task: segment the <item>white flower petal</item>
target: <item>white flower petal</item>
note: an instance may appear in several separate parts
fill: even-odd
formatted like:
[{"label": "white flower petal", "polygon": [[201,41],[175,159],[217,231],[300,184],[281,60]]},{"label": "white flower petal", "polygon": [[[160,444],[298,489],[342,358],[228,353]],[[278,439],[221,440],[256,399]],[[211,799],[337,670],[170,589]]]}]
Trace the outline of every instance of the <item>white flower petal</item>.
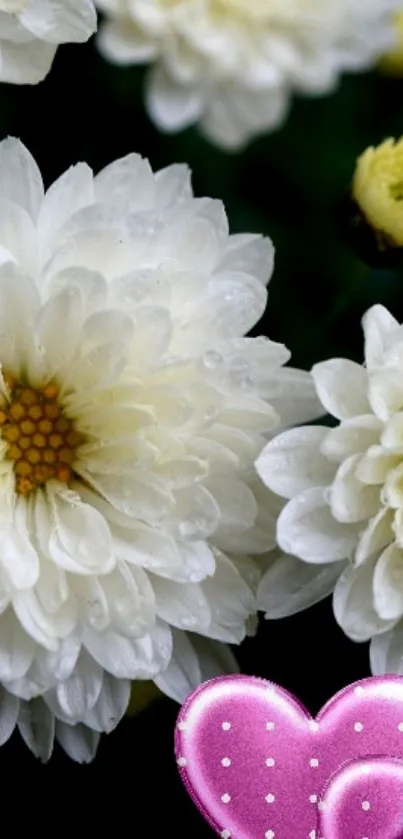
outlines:
[{"label": "white flower petal", "polygon": [[359,642],[367,641],[373,636],[390,629],[397,621],[386,621],[379,617],[375,610],[373,602],[373,576],[377,557],[373,557],[366,563],[356,570],[350,566],[345,569],[336,585],[333,597],[333,607],[336,620],[349,638],[354,641]]},{"label": "white flower petal", "polygon": [[379,617],[386,621],[399,619],[403,614],[403,550],[393,545],[389,545],[383,552],[376,563],[373,580],[374,605]]},{"label": "white flower petal", "polygon": [[51,67],[56,51],[56,45],[48,44],[36,39],[24,44],[14,43],[10,40],[6,40],[2,41],[1,59],[1,81],[13,84],[36,84],[42,81],[48,73]]},{"label": "white flower petal", "polygon": [[261,317],[265,309],[267,301],[267,292],[263,284],[252,276],[242,272],[228,271],[221,274],[210,282],[205,298],[198,307],[200,321],[199,328],[205,319],[207,324],[212,318],[217,332],[225,338],[242,335],[250,331]]},{"label": "white flower petal", "polygon": [[198,658],[190,639],[186,633],[175,629],[172,631],[173,643],[173,650],[171,659],[168,668],[160,675],[155,678],[155,683],[162,692],[179,703],[183,703],[187,697],[202,681],[201,669]]},{"label": "white flower petal", "polygon": [[216,563],[213,552],[205,541],[192,541],[187,542],[183,541],[177,541],[177,546],[181,559],[181,566],[167,570],[164,574],[161,569],[158,572],[159,576],[165,576],[174,581],[181,583],[198,583],[205,579],[214,575],[216,568]]},{"label": "white flower petal", "polygon": [[204,634],[208,631],[211,621],[211,613],[209,603],[200,586],[196,584],[179,584],[153,576],[152,583],[156,600],[156,609],[158,616],[169,624],[183,630],[190,630]]},{"label": "white flower petal", "polygon": [[209,628],[205,633],[207,637],[230,643],[240,643],[246,635],[246,623],[251,615],[256,612],[256,605],[255,596],[241,575],[233,562],[221,552],[216,551],[216,571],[213,578],[208,578],[201,583],[202,588],[211,609],[212,622]]},{"label": "white flower petal", "polygon": [[49,614],[56,614],[59,610],[70,598],[70,591],[69,580],[66,573],[56,565],[43,557],[41,564],[41,574],[35,586],[35,590],[39,601]]},{"label": "white flower petal", "polygon": [[284,367],[276,374],[272,373],[268,383],[263,392],[280,418],[282,428],[313,421],[324,416],[324,410],[316,392],[314,380],[311,373],[289,367]]},{"label": "white flower petal", "polygon": [[322,444],[328,434],[328,428],[315,426],[292,429],[276,437],[268,444],[260,455],[255,464],[256,469],[263,482],[274,492],[285,498],[291,498],[305,490],[317,487],[325,487],[330,483],[334,475],[334,466],[320,452]]},{"label": "white flower petal", "polygon": [[319,566],[309,564],[289,555],[280,555],[274,559],[260,581],[257,592],[258,609],[264,611],[266,619],[278,619],[296,614],[320,601],[331,594],[339,577],[346,565],[344,561],[331,563]]},{"label": "white flower petal", "polygon": [[171,488],[176,489],[182,489],[192,485],[200,481],[207,476],[209,470],[206,462],[193,456],[184,456],[164,463],[156,467],[156,474],[165,481],[166,481]]},{"label": "white flower petal", "polygon": [[211,536],[216,530],[220,520],[220,508],[211,492],[202,485],[196,484],[183,490],[175,492],[176,506],[175,512],[166,521],[171,524],[178,539],[184,539],[198,542]]},{"label": "white flower petal", "polygon": [[221,675],[234,673],[238,672],[238,666],[232,653],[227,646],[197,635],[188,634],[177,630],[173,630],[174,647],[170,664],[163,674],[154,679],[156,685],[165,694],[179,703],[183,703],[187,697],[197,686],[203,682]]},{"label": "white flower petal", "polygon": [[31,700],[29,703],[21,701],[18,722],[18,729],[25,743],[35,756],[45,762],[49,760],[52,754],[54,741],[55,729],[55,721],[54,717],[41,698]]},{"label": "white flower petal", "polygon": [[169,627],[165,624],[158,624],[142,639],[128,639],[113,632],[96,633],[89,629],[84,632],[84,642],[86,647],[95,660],[113,676],[125,679],[152,679],[160,672],[165,670],[169,662],[172,651],[172,639]]},{"label": "white flower petal", "polygon": [[354,565],[358,567],[369,557],[375,554],[379,554],[385,547],[393,541],[393,516],[392,512],[382,507],[377,514],[370,520],[367,526],[360,535],[354,557]]},{"label": "white flower petal", "polygon": [[0,264],[0,356],[3,370],[13,370],[14,375],[18,376],[25,365],[29,366],[29,359],[37,352],[32,332],[29,327],[39,305],[39,298],[37,290],[31,280],[24,275],[16,264],[10,262]]},{"label": "white flower petal", "polygon": [[71,581],[71,588],[77,598],[79,619],[84,625],[88,625],[97,631],[104,631],[110,624],[110,609],[104,589],[102,587],[100,580],[96,577],[76,575]]},{"label": "white flower petal", "polygon": [[392,629],[377,636],[372,639],[370,647],[370,655],[371,671],[374,676],[382,676],[386,674],[399,675],[403,675],[403,623],[401,622]]},{"label": "white flower petal", "polygon": [[401,382],[401,371],[400,367],[392,368],[383,367],[381,371],[369,373],[368,390],[369,400],[373,411],[382,422],[387,422],[393,415],[403,409],[403,386]]},{"label": "white flower petal", "polygon": [[77,470],[81,476],[89,481],[92,486],[96,489],[119,511],[139,519],[151,522],[167,516],[176,504],[172,493],[162,480],[151,472],[139,472],[131,474],[109,475],[98,473],[89,474],[77,464]]},{"label": "white flower petal", "polygon": [[42,306],[37,315],[35,326],[39,345],[43,350],[42,363],[47,375],[51,378],[70,363],[76,347],[74,339],[79,335],[79,330],[83,316],[81,295],[78,288],[74,285],[53,296]]},{"label": "white flower petal", "polygon": [[175,85],[164,71],[157,67],[148,81],[147,94],[147,106],[152,118],[160,129],[169,132],[180,130],[194,123],[200,115],[202,108],[202,97],[199,91]]},{"label": "white flower petal", "polygon": [[41,175],[38,167],[34,159],[26,147],[17,139],[9,137],[0,143],[0,197],[16,203],[29,214],[32,220],[36,220],[44,195],[44,189]]},{"label": "white flower petal", "polygon": [[21,498],[16,504],[13,513],[13,521],[7,526],[3,526],[1,535],[2,539],[2,547],[0,557],[0,564],[5,577],[14,590],[21,591],[27,590],[33,587],[38,579],[40,567],[39,557],[32,543],[27,526],[27,507],[25,500]]},{"label": "white flower petal", "polygon": [[106,603],[109,604],[109,613],[110,625],[113,630],[128,637],[137,638],[141,637],[155,624],[155,604],[153,588],[148,576],[141,568],[131,567],[121,561],[111,573],[103,577],[100,582],[105,598]]},{"label": "white flower petal", "polygon": [[397,467],[391,470],[387,475],[382,492],[382,499],[388,506],[394,509],[398,512],[402,509],[403,499],[403,464],[401,463]]},{"label": "white flower petal", "polygon": [[92,203],[94,199],[93,180],[92,172],[86,164],[82,163],[72,167],[51,185],[47,192],[38,216],[38,229],[42,246],[43,257],[46,258],[56,243],[56,238],[63,224],[75,213],[82,208]]},{"label": "white flower petal", "polygon": [[35,646],[33,640],[24,631],[11,610],[8,610],[0,616],[0,679],[2,683],[21,678],[26,674],[33,660],[35,652]]},{"label": "white flower petal", "polygon": [[387,453],[382,446],[371,446],[363,457],[358,462],[355,471],[356,478],[362,483],[370,485],[382,485],[387,479],[389,472],[394,471],[401,459],[398,455],[392,455]]},{"label": "white flower petal", "polygon": [[365,340],[365,359],[368,369],[375,368],[384,362],[385,353],[389,348],[391,340],[398,330],[399,325],[396,319],[390,314],[386,308],[380,305],[375,305],[370,308],[363,317],[363,325]]},{"label": "white flower petal", "polygon": [[107,60],[115,63],[125,65],[128,63],[142,63],[155,57],[157,50],[156,46],[150,38],[138,31],[137,27],[131,22],[127,25],[118,21],[107,22],[101,27],[96,39],[100,54]]},{"label": "white flower petal", "polygon": [[332,359],[313,366],[312,373],[318,395],[326,411],[336,418],[342,420],[359,415],[370,414],[370,407],[367,394],[368,386],[368,375],[364,367],[346,359]]},{"label": "white flower petal", "polygon": [[134,520],[132,529],[129,521],[125,527],[113,523],[112,530],[115,550],[118,557],[160,575],[169,577],[182,572],[182,558],[177,542],[169,534],[155,528],[148,527]]},{"label": "white flower petal", "polygon": [[3,248],[7,249],[10,255],[11,260],[17,262],[21,270],[27,273],[36,272],[37,266],[37,239],[35,226],[28,212],[23,208],[10,200],[2,198],[0,201],[0,239]]},{"label": "white flower petal", "polygon": [[82,650],[72,673],[68,679],[57,684],[54,689],[44,694],[44,701],[53,714],[62,721],[73,725],[83,720],[88,710],[94,707],[100,695],[103,679],[103,670],[86,651]]},{"label": "white flower petal", "polygon": [[101,692],[95,705],[85,714],[84,721],[85,725],[96,731],[109,733],[114,730],[122,718],[126,711],[129,703],[131,690],[131,682],[124,679],[117,679],[104,672]]},{"label": "white flower petal", "polygon": [[80,724],[74,725],[69,725],[62,722],[56,721],[55,735],[57,740],[71,759],[81,764],[86,764],[91,762],[94,758],[99,744],[100,734],[85,725]]},{"label": "white flower petal", "polygon": [[108,291],[106,280],[102,274],[94,270],[90,270],[82,264],[78,266],[67,267],[62,270],[45,272],[45,276],[46,280],[45,285],[50,298],[54,296],[58,296],[73,289],[79,292],[81,299],[81,308],[82,314],[88,317],[93,313],[105,307],[107,299]]},{"label": "white flower petal", "polygon": [[274,262],[275,252],[273,244],[269,238],[256,235],[239,234],[235,234],[230,236],[227,248],[219,265],[218,270],[227,270],[244,272],[248,271],[256,277],[265,285],[267,285],[271,277],[274,267]]},{"label": "white flower petal", "polygon": [[388,420],[384,426],[380,439],[381,445],[391,452],[395,452],[400,454],[403,449],[403,412],[397,412]]},{"label": "white flower petal", "polygon": [[69,677],[75,666],[80,650],[80,641],[77,635],[71,635],[60,641],[56,650],[50,651],[38,646],[35,651],[35,657],[29,669],[23,678],[7,681],[7,687],[10,692],[23,699],[28,700],[41,695],[59,681],[63,681]]},{"label": "white flower petal", "polygon": [[280,417],[271,405],[270,405],[262,399],[250,397],[247,402],[243,399],[229,401],[229,403],[225,409],[220,412],[219,419],[219,424],[223,426],[228,426],[235,430],[241,430],[246,429],[250,432],[261,432],[265,433],[279,426]]},{"label": "white flower petal", "polygon": [[86,42],[96,28],[96,13],[93,3],[88,0],[66,0],[62,3],[58,2],[49,3],[42,0],[31,0],[29,4],[23,6],[20,16],[21,23],[37,38],[55,43],[76,42]]},{"label": "white flower petal", "polygon": [[17,722],[19,711],[19,701],[17,697],[11,695],[4,687],[0,687],[0,746],[4,745],[9,739],[15,728]]},{"label": "white flower petal", "polygon": [[359,416],[344,420],[340,425],[328,431],[321,444],[321,451],[324,456],[336,462],[340,462],[353,455],[363,453],[371,446],[378,442],[382,428],[382,422],[372,415]]},{"label": "white flower petal", "polygon": [[131,346],[131,358],[133,363],[137,365],[141,361],[141,366],[145,365],[152,367],[160,361],[168,350],[172,334],[173,326],[169,310],[162,306],[143,305],[136,308],[132,315],[133,331],[133,340]]},{"label": "white flower petal", "polygon": [[380,503],[380,494],[379,487],[375,485],[367,485],[361,482],[356,476],[356,471],[360,461],[360,455],[354,455],[345,460],[340,466],[329,492],[329,501],[333,515],[338,522],[354,524],[370,518],[377,513]]},{"label": "white flower petal", "polygon": [[165,209],[183,201],[191,199],[193,195],[191,183],[191,172],[189,168],[186,164],[174,164],[156,172],[154,177],[155,185],[155,206]]},{"label": "white flower petal", "polygon": [[217,531],[217,544],[225,539],[227,533],[231,535],[240,532],[248,530],[254,524],[257,514],[257,505],[254,495],[247,485],[230,474],[219,474],[213,474],[204,482],[206,487],[214,499],[219,509],[219,521]]},{"label": "white flower petal", "polygon": [[12,599],[12,605],[15,613],[27,633],[38,643],[50,651],[57,651],[60,640],[66,638],[74,630],[77,618],[77,604],[74,596],[71,592],[68,599],[56,613],[47,613],[34,590],[15,593]]},{"label": "white flower petal", "polygon": [[110,531],[104,518],[97,510],[82,502],[80,498],[75,493],[63,490],[56,482],[47,484],[47,494],[51,519],[49,537],[48,551],[54,562],[66,570],[80,574],[105,574],[110,572],[115,564]]},{"label": "white flower petal", "polygon": [[[208,198],[200,198],[187,202],[183,202],[175,207],[169,209],[167,217],[167,224],[158,240],[158,253],[161,260],[173,259],[184,270],[188,269],[193,273],[202,270],[204,276],[208,279],[209,273],[215,270],[218,260],[227,241],[228,233],[228,221],[224,206],[221,201]],[[213,288],[215,284],[212,278],[208,287]],[[196,309],[195,300],[192,307]]]},{"label": "white flower petal", "polygon": [[123,215],[138,211],[151,209],[154,202],[154,175],[148,162],[139,155],[131,154],[108,165],[94,178],[95,200],[101,203],[111,204],[115,210]]},{"label": "white flower petal", "polygon": [[324,490],[319,488],[305,491],[288,502],[286,506],[279,516],[277,527],[277,538],[280,548],[286,553],[294,555],[307,562],[318,564],[340,561],[349,557],[354,549],[358,533],[357,525],[344,525],[334,519],[326,499]]}]

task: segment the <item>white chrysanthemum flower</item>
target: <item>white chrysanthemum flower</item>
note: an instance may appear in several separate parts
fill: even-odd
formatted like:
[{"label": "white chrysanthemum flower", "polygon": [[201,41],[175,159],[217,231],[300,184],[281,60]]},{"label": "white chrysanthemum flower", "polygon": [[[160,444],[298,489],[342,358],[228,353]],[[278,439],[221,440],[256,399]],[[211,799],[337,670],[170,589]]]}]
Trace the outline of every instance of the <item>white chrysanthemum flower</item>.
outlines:
[{"label": "white chrysanthemum flower", "polygon": [[[198,637],[238,644],[254,627],[259,569],[250,557],[274,548],[277,499],[263,487],[253,468],[256,457],[280,423],[306,421],[319,412],[310,374],[285,367],[290,352],[265,338],[243,338],[264,312],[273,260],[273,244],[257,235],[229,235],[227,217],[220,201],[193,198],[187,167],[173,166],[154,174],[146,161],[133,154],[110,165],[95,177],[84,163],[71,168],[44,194],[40,173],[28,150],[12,138],[0,144],[0,529],[0,684],[23,701],[39,696],[58,721],[95,728],[94,719],[103,718],[102,731],[124,712],[127,684],[110,688],[110,680],[153,679],[166,694],[181,700],[208,670],[216,674],[221,653]],[[118,706],[110,713],[111,696]]]},{"label": "white chrysanthemum flower", "polygon": [[101,28],[98,41],[101,52],[110,61],[120,64],[153,62],[154,66],[147,87],[148,111],[158,127],[169,132],[175,132],[197,122],[212,141],[226,148],[239,148],[255,136],[277,127],[285,118],[292,93],[325,94],[334,89],[342,72],[361,70],[368,67],[398,40],[391,11],[401,6],[401,0],[97,0],[98,7],[106,14],[106,22]]},{"label": "white chrysanthemum flower", "polygon": [[[71,759],[79,763],[89,763],[95,757],[102,733],[112,733],[130,706],[129,702],[132,683],[124,679],[116,679],[105,671],[84,652],[76,664],[69,678],[61,682],[44,696],[38,695],[28,701],[20,698],[0,686],[0,746],[4,745],[16,729],[35,756],[46,763],[52,755],[56,740]],[[162,682],[164,690],[167,694],[180,701],[200,683],[222,674],[237,671],[237,665],[232,653],[226,645],[194,636],[172,629],[173,651],[169,672],[165,673]],[[65,653],[70,654],[67,647]]]},{"label": "white chrysanthemum flower", "polygon": [[363,366],[344,359],[333,359],[314,366],[313,371],[317,392],[325,410],[340,422],[335,428],[312,426],[288,431],[269,443],[257,461],[257,470],[267,486],[288,501],[279,516],[277,530],[278,545],[287,555],[272,560],[259,588],[259,607],[267,611],[267,617],[281,617],[301,610],[334,591],[333,605],[337,621],[351,639],[359,642],[371,639],[371,664],[374,675],[389,672],[403,673],[403,327],[381,306],[373,306],[364,317],[365,361]]},{"label": "white chrysanthemum flower", "polygon": [[50,70],[58,45],[66,43],[81,43],[87,41],[96,29],[97,21],[95,8],[93,0],[0,0],[0,81],[18,84],[35,84],[43,80]]}]

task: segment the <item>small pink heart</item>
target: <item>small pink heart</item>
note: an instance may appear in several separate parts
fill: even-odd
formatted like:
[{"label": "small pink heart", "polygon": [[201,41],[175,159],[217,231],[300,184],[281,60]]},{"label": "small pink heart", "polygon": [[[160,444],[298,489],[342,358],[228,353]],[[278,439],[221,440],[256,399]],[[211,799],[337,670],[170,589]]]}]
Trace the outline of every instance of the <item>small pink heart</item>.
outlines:
[{"label": "small pink heart", "polygon": [[[398,799],[403,813],[403,679],[396,676],[370,678],[349,686],[332,698],[314,720],[297,699],[280,687],[255,677],[231,676],[211,680],[200,687],[187,699],[179,714],[175,737],[176,756],[182,779],[190,795],[208,822],[223,839],[327,839],[403,839],[403,833],[398,831],[394,806],[390,809],[387,789],[400,790]],[[354,812],[354,796],[360,794],[361,787],[351,783],[351,775],[345,775],[344,787],[337,773],[352,760],[374,772],[378,799],[390,810],[383,813],[384,833],[360,832],[370,811],[360,808]],[[323,803],[335,800],[337,814],[332,821],[332,808],[321,811]],[[367,758],[387,758],[375,764]],[[394,766],[396,770],[395,786],[391,785]],[[348,826],[340,833],[339,824]]]},{"label": "small pink heart", "polygon": [[352,761],[333,776],[322,797],[318,834],[319,839],[344,839],[348,837],[360,839],[403,839],[403,761],[384,758],[372,758],[370,759]]}]

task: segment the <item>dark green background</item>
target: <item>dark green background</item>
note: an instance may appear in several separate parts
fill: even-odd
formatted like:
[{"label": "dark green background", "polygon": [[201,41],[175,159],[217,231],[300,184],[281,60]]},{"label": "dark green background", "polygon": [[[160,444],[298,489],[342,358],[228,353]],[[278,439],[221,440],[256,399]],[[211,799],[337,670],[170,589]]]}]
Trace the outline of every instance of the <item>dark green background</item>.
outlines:
[{"label": "dark green background", "polygon": [[[48,185],[71,164],[85,159],[95,171],[133,150],[147,157],[155,170],[173,162],[187,161],[193,171],[195,194],[221,198],[225,203],[233,232],[262,232],[272,237],[277,248],[276,269],[271,283],[268,310],[257,331],[289,345],[295,365],[308,368],[317,361],[334,355],[362,359],[361,316],[370,305],[380,301],[403,320],[403,280],[392,271],[370,270],[348,247],[342,234],[341,208],[358,155],[369,145],[403,133],[403,81],[384,78],[376,73],[345,79],[336,94],[326,99],[297,101],[284,130],[255,142],[239,156],[214,149],[192,129],[173,138],[159,134],[147,119],[142,104],[144,73],[141,69],[116,69],[103,62],[92,44],[60,48],[49,78],[36,88],[0,86],[0,134],[18,136],[34,154]],[[133,839],[171,835],[184,838],[213,836],[184,793],[178,779],[172,753],[172,734],[177,707],[167,700],[157,704],[136,720],[126,721],[110,737],[104,737],[95,764],[85,768],[71,763],[57,748],[51,763],[43,768],[15,736],[0,752],[0,768],[4,780],[3,791],[22,795],[16,818],[22,830],[35,825],[46,834],[65,829],[77,833],[105,831],[130,833]],[[298,694],[313,713],[344,684],[369,674],[367,645],[354,645],[344,637],[332,618],[329,601],[300,616],[277,623],[262,622],[257,639],[248,640],[238,652],[243,671],[271,678]]]}]

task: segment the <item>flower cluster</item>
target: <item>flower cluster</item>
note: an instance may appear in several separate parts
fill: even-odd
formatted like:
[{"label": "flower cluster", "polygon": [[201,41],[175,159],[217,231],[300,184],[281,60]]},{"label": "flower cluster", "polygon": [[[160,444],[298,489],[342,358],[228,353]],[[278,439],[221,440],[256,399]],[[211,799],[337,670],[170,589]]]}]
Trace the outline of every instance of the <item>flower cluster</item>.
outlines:
[{"label": "flower cluster", "polygon": [[107,19],[99,34],[99,48],[106,58],[120,65],[135,63],[153,63],[147,89],[148,111],[158,127],[172,133],[196,122],[213,142],[225,148],[239,149],[255,136],[274,129],[286,118],[292,93],[325,94],[333,90],[343,72],[361,70],[370,66],[397,42],[392,12],[401,7],[402,0],[254,0],[98,0],[97,5],[106,15]]},{"label": "flower cluster", "polygon": [[5,696],[0,712],[1,732],[9,732],[15,723],[36,753],[48,758],[55,734],[76,760],[93,753],[99,731],[108,731],[120,720],[129,700],[130,679],[154,680],[161,690],[180,701],[204,676],[235,667],[233,659],[216,642],[239,643],[255,626],[255,593],[260,571],[254,557],[274,548],[276,500],[262,485],[252,466],[269,435],[296,416],[302,422],[318,414],[318,403],[309,374],[286,367],[289,351],[265,338],[243,338],[264,312],[273,261],[272,242],[253,235],[230,235],[225,211],[220,201],[193,198],[188,168],[176,165],[154,174],[147,162],[135,154],[114,162],[95,177],[84,163],[71,168],[45,193],[36,163],[22,144],[10,138],[0,144],[0,477],[2,550],[0,556],[0,680]]},{"label": "flower cluster", "polygon": [[287,431],[269,443],[257,461],[257,470],[267,486],[286,500],[277,524],[278,545],[286,554],[272,560],[259,588],[259,605],[266,610],[268,617],[281,617],[311,605],[334,590],[333,605],[337,621],[351,639],[359,642],[371,639],[371,664],[374,674],[403,671],[403,328],[384,307],[376,305],[364,316],[365,364],[361,365],[345,359],[333,359],[316,365],[312,370],[316,388],[324,410],[339,422],[335,427],[321,426],[302,427]]},{"label": "flower cluster", "polygon": [[[265,311],[275,255],[271,240],[260,235],[231,234],[222,202],[194,196],[188,167],[175,164],[154,173],[148,161],[132,153],[95,174],[84,162],[73,166],[46,190],[35,159],[18,139],[0,141],[0,746],[17,729],[34,754],[47,762],[57,740],[73,760],[87,763],[93,759],[102,733],[112,731],[132,705],[132,683],[145,683],[144,700],[158,691],[180,702],[203,680],[238,668],[230,647],[256,631],[258,610],[275,619],[299,611],[333,592],[336,619],[353,641],[370,640],[373,673],[403,672],[403,328],[382,305],[371,308],[364,318],[365,364],[337,358],[314,366],[312,374],[291,367],[288,348],[266,337],[247,337]],[[0,81],[35,85],[47,76],[59,44],[86,42],[97,29],[97,7],[103,19],[96,43],[104,57],[118,64],[151,64],[146,92],[148,112],[161,131],[174,132],[196,123],[208,139],[232,151],[284,123],[294,94],[322,95],[334,90],[342,73],[370,68],[385,53],[384,68],[399,57],[400,0],[0,0]],[[399,256],[403,243],[403,141],[388,140],[359,157],[352,185],[353,213],[380,248]],[[305,426],[328,413],[339,424]]]}]

